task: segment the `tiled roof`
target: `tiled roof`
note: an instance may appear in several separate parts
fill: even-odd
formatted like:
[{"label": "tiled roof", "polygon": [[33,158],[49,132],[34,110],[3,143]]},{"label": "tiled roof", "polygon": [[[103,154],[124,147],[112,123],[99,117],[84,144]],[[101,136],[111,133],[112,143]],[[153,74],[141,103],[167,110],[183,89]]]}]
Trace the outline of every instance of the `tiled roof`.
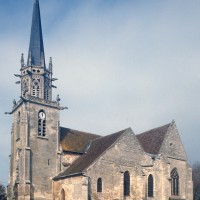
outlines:
[{"label": "tiled roof", "polygon": [[102,136],[89,133],[79,131],[70,129],[68,128],[60,127],[60,143],[63,150],[63,151],[67,151],[81,153],[85,153],[90,142],[90,141]]},{"label": "tiled roof", "polygon": [[91,143],[87,153],[78,158],[72,165],[63,172],[62,172],[57,176],[53,179],[58,179],[64,177],[74,174],[80,173],[82,172],[93,163],[96,159],[118,139],[127,129],[121,131],[107,136],[101,137],[98,138],[93,140]]},{"label": "tiled roof", "polygon": [[168,129],[170,127],[171,123],[160,127],[142,133],[137,135],[136,136],[139,141],[145,152],[152,154],[158,154],[159,151],[163,142]]}]

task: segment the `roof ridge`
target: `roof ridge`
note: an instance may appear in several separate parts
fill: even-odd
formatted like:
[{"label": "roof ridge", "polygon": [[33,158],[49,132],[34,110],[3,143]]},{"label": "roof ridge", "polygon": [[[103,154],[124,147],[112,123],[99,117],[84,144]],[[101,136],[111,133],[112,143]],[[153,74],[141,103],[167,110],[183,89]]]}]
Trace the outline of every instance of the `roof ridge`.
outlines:
[{"label": "roof ridge", "polygon": [[171,127],[169,126],[173,123],[172,122],[158,127],[156,127],[151,129],[138,134],[135,135],[138,136],[149,132],[152,131],[162,128],[166,126],[167,126]]},{"label": "roof ridge", "polygon": [[94,133],[83,131],[78,130],[74,129],[61,126],[60,127],[60,128],[69,129],[67,130],[75,131],[80,133],[93,135],[100,136],[102,136]]},{"label": "roof ridge", "polygon": [[116,135],[124,132],[129,129],[131,128],[127,128],[125,129],[124,129],[120,131],[113,133],[112,133],[108,135],[103,136],[96,138],[95,138],[91,141],[107,138],[105,137],[109,137],[112,136],[116,134]]}]

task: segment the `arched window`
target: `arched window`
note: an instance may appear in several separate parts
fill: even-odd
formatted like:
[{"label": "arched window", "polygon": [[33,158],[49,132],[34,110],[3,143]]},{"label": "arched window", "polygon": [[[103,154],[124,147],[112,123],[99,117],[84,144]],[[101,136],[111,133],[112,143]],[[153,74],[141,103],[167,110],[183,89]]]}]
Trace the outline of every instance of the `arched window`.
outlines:
[{"label": "arched window", "polygon": [[124,174],[124,196],[129,196],[130,194],[130,176],[128,171],[127,170]]},{"label": "arched window", "polygon": [[153,187],[154,189],[153,180],[153,176],[150,174],[148,178],[148,197],[153,197]]},{"label": "arched window", "polygon": [[39,87],[40,83],[39,85],[40,80],[39,79],[37,80],[33,79],[32,91],[32,95],[39,98],[40,94],[40,85]]},{"label": "arched window", "polygon": [[174,168],[171,172],[171,194],[175,196],[178,196],[179,194],[179,176],[176,168]]},{"label": "arched window", "polygon": [[35,87],[33,84],[32,91],[32,95],[35,96],[36,92]]},{"label": "arched window", "polygon": [[97,183],[97,192],[102,192],[102,179],[100,178],[98,178]]},{"label": "arched window", "polygon": [[37,88],[36,97],[38,97],[39,99],[40,89],[38,85]]},{"label": "arched window", "polygon": [[61,200],[65,200],[65,192],[63,188],[61,191],[61,199],[60,197]]},{"label": "arched window", "polygon": [[42,109],[40,112],[39,110],[38,117],[38,136],[40,136],[45,137],[46,135],[46,115],[44,111]]}]

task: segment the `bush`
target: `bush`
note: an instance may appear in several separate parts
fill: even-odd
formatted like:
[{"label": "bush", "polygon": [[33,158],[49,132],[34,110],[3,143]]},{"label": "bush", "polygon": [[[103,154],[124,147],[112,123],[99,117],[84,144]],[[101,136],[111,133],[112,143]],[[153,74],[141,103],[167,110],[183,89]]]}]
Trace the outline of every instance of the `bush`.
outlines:
[{"label": "bush", "polygon": [[1,184],[0,185],[0,200],[6,200],[7,198],[6,192],[6,188]]}]

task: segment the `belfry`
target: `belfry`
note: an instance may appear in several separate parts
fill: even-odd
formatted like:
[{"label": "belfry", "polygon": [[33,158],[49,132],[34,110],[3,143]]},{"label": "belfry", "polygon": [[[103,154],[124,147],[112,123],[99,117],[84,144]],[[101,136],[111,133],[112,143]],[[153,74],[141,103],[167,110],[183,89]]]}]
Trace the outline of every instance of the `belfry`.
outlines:
[{"label": "belfry", "polygon": [[[27,63],[25,64],[23,53],[21,59],[21,74],[16,74],[14,75],[20,78],[21,88],[21,97],[19,101],[14,103],[11,114],[13,115],[13,121],[11,135],[10,175],[8,190],[8,199],[52,199],[52,182],[50,178],[54,176],[60,171],[60,163],[59,136],[60,110],[65,108],[60,107],[59,100],[52,101],[52,86],[53,88],[52,81],[57,80],[52,77],[53,71],[52,59],[50,57],[48,68],[45,63],[45,58],[41,23],[39,2],[38,0],[34,0],[31,32]],[[41,190],[43,194],[39,194]]]},{"label": "belfry", "polygon": [[8,200],[124,200],[193,200],[192,171],[187,159],[187,156],[180,138],[178,130],[174,121],[137,135],[130,128],[105,136],[78,131],[74,129],[62,127],[60,124],[60,111],[67,108],[60,106],[60,99],[58,95],[55,101],[52,96],[52,88],[57,87],[52,84],[57,79],[53,77],[53,69],[52,58],[49,59],[48,67],[46,66],[42,30],[40,11],[39,0],[34,0],[31,31],[27,62],[25,62],[23,53],[21,57],[21,63],[20,74],[14,75],[21,80],[16,82],[21,85],[21,95],[18,101],[13,100],[13,106],[11,112],[6,112],[13,115],[11,135],[10,171],[8,189]]}]

